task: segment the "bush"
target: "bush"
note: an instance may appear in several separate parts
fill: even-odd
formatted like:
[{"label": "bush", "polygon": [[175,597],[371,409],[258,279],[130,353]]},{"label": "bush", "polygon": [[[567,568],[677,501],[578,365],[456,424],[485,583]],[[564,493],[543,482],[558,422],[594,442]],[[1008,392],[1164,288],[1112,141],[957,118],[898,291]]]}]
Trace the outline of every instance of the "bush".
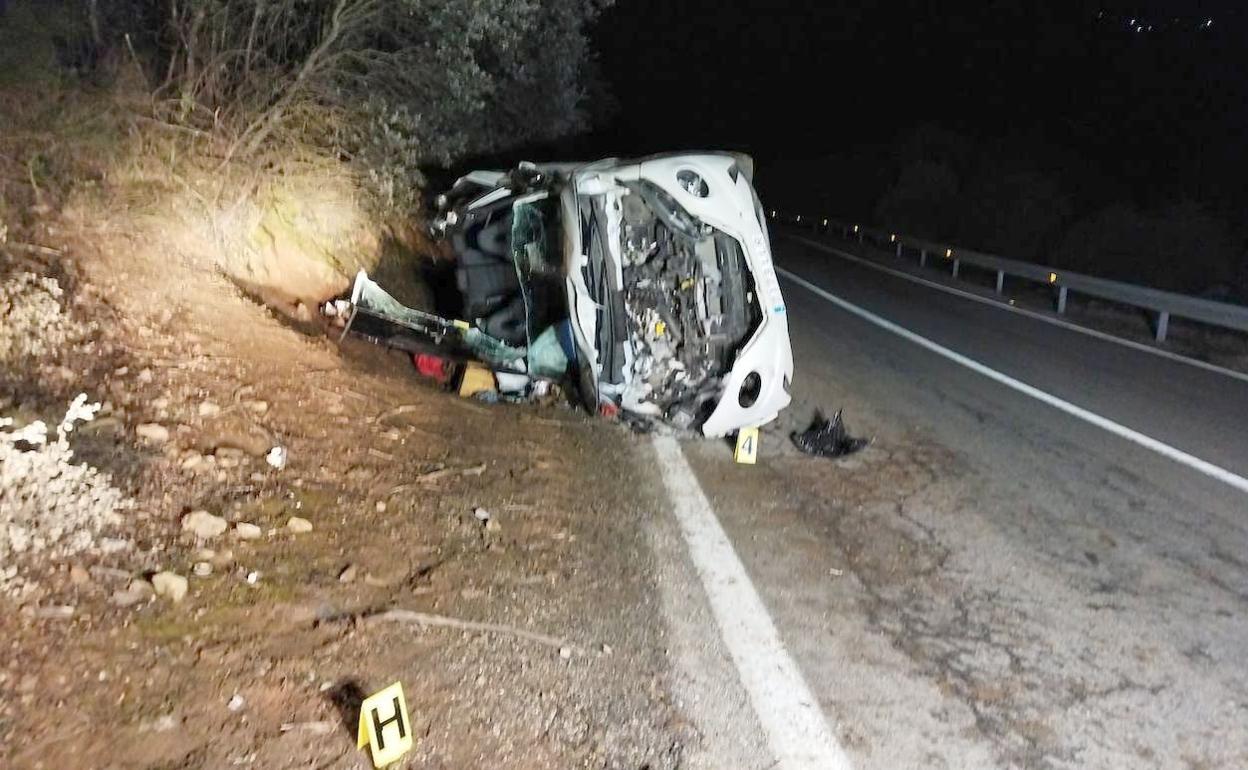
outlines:
[{"label": "bush", "polygon": [[1193,202],[1185,201],[1153,211],[1144,211],[1125,204],[1113,205],[1083,220],[1070,229],[1056,257],[1057,264],[1070,269],[1116,279],[1146,284],[1165,289],[1196,294],[1225,287],[1236,280],[1236,266],[1243,260],[1228,224]]},{"label": "bush", "polygon": [[584,128],[587,120],[587,82],[594,77],[585,28],[606,3],[602,0],[446,0],[434,4],[413,0],[185,0],[155,18],[168,19],[155,58],[166,79],[156,90],[158,112],[164,119],[228,140],[227,157],[249,157],[299,141],[355,161],[383,202],[395,206],[407,205],[409,192],[422,184],[419,166],[556,138]]}]

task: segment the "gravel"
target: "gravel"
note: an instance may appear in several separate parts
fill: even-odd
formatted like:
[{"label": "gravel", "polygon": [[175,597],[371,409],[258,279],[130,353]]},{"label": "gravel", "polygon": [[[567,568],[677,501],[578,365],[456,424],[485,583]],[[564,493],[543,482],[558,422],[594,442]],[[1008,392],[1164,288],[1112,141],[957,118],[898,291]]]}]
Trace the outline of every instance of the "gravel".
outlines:
[{"label": "gravel", "polygon": [[49,558],[62,558],[95,546],[97,533],[107,526],[118,523],[121,512],[133,507],[133,502],[112,485],[110,477],[87,464],[76,464],[68,439],[76,423],[92,420],[100,404],[87,404],[84,393],[73,401],[55,432],[56,440],[49,440],[47,427],[41,420],[15,430],[11,419],[0,418],[0,565],[6,566],[0,577],[0,589],[13,589],[17,581],[16,557],[40,554]]}]

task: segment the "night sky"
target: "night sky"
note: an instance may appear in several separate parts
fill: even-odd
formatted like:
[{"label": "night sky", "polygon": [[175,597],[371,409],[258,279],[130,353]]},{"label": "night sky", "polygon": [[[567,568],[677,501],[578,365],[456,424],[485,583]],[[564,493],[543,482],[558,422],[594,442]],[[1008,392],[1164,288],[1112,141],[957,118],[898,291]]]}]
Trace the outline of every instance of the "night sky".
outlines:
[{"label": "night sky", "polygon": [[1158,197],[1193,196],[1228,208],[1248,203],[1244,145],[1248,135],[1248,26],[1244,12],[1231,2],[1046,3],[1011,0],[967,4],[959,11],[949,2],[885,2],[874,4],[750,0],[732,3],[620,0],[601,20],[595,33],[603,71],[619,109],[591,141],[606,154],[623,155],[688,148],[740,148],[755,154],[762,174],[770,162],[838,156],[848,176],[864,175],[921,124],[932,123],[983,142],[1008,145],[1040,166],[1086,171],[1145,204]]}]

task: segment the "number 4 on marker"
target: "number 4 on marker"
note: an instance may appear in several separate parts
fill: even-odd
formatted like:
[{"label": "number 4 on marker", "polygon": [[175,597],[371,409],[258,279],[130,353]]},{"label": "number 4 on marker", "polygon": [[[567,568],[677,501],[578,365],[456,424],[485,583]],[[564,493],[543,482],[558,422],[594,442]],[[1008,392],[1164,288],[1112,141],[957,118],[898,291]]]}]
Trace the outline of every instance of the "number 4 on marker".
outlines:
[{"label": "number 4 on marker", "polygon": [[413,742],[410,722],[401,683],[396,682],[365,699],[361,705],[357,737],[357,748],[369,746],[374,766],[380,768],[395,762],[412,748]]},{"label": "number 4 on marker", "polygon": [[757,459],[759,432],[758,427],[749,427],[738,430],[734,459],[737,463],[748,464],[755,464]]}]

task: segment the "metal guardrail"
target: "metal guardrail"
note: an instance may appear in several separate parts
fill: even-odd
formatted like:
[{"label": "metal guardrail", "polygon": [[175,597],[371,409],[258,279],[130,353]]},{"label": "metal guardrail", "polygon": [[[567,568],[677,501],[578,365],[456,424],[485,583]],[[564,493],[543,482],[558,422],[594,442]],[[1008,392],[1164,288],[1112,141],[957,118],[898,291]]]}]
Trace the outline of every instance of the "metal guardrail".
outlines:
[{"label": "metal guardrail", "polygon": [[1003,294],[1005,276],[1014,276],[1057,288],[1056,311],[1064,314],[1070,291],[1156,312],[1154,336],[1159,343],[1166,339],[1171,316],[1188,319],[1215,326],[1248,332],[1248,307],[1185,295],[1015,260],[886,231],[824,218],[805,218],[800,215],[785,216],[773,210],[770,217],[774,220],[812,229],[817,233],[839,234],[846,239],[894,248],[898,257],[903,257],[907,249],[916,254],[920,266],[926,266],[929,257],[950,264],[953,277],[957,278],[964,264],[996,273],[996,293]]}]

